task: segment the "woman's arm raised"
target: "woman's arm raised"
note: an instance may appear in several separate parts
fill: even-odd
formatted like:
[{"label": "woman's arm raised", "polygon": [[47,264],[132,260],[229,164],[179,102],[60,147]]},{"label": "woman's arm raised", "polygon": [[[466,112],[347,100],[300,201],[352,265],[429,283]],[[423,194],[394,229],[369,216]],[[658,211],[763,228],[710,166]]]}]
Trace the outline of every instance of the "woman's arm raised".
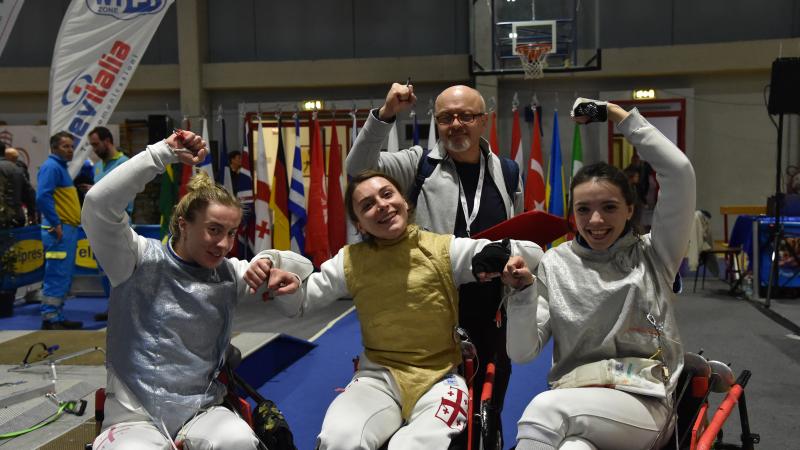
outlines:
[{"label": "woman's arm raised", "polygon": [[96,258],[110,279],[112,286],[119,285],[132,274],[139,257],[139,242],[143,240],[131,227],[125,209],[138,193],[144,190],[145,185],[159,174],[164,172],[168,164],[179,161],[194,164],[204,158],[207,151],[203,140],[188,132],[184,132],[183,142],[174,134],[166,140],[153,144],[108,174],[87,193],[82,211],[82,223]]}]

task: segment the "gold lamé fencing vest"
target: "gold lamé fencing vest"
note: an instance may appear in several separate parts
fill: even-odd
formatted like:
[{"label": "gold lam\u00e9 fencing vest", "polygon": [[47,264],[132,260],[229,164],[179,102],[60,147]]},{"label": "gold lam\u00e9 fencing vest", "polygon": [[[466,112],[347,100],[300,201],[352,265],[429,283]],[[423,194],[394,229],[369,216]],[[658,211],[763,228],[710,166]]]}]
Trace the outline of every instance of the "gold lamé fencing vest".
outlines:
[{"label": "gold lam\u00e9 fencing vest", "polygon": [[389,369],[400,389],[403,418],[407,419],[419,398],[434,384],[461,362],[460,346],[454,339],[454,328],[457,324],[458,306],[457,288],[454,283],[449,252],[452,236],[434,234],[420,230],[412,224],[398,240],[356,244],[345,247],[344,268],[347,286],[353,297],[360,321],[365,353],[370,360]]}]

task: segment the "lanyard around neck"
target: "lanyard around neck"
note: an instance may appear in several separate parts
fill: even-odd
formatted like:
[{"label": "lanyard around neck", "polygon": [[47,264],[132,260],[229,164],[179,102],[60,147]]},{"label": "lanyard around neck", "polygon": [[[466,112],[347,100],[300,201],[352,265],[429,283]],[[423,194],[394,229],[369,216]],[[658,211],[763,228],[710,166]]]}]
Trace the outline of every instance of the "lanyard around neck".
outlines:
[{"label": "lanyard around neck", "polygon": [[480,206],[481,196],[485,173],[484,157],[482,152],[480,152],[480,165],[478,182],[473,201],[473,207],[471,213],[468,212],[466,197],[463,186],[459,176],[460,200],[466,224],[466,230],[468,238],[471,234],[470,230],[472,222],[476,219]]}]

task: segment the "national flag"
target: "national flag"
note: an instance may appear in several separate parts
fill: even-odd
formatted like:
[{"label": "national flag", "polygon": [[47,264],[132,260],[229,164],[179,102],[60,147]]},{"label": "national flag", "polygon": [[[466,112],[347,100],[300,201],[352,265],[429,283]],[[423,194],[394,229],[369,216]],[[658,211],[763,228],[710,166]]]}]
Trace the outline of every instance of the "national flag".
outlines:
[{"label": "national flag", "polygon": [[[358,233],[354,224],[349,220],[346,221],[347,227],[346,235],[348,244],[354,244],[360,242],[361,240],[360,234]],[[357,127],[356,114],[357,110],[354,109],[350,114],[352,118],[351,137],[350,145],[351,147],[357,136],[358,131]],[[430,143],[430,134],[429,136],[429,145]],[[435,137],[433,142],[435,145]]]},{"label": "national flag", "polygon": [[417,115],[415,111],[416,110],[412,110],[411,115],[413,119],[412,142],[414,146],[418,146],[420,141],[419,134],[419,128],[417,119]]},{"label": "national flag", "polygon": [[346,228],[347,220],[343,198],[342,183],[342,153],[338,140],[338,136],[335,119],[333,119],[331,141],[329,151],[329,161],[327,185],[328,229],[328,234],[330,253],[335,254],[347,243]]},{"label": "national flag", "polygon": [[320,267],[323,262],[330,258],[330,250],[327,227],[327,197],[325,191],[325,164],[318,117],[315,111],[312,118],[313,126],[310,161],[310,176],[307,230],[305,248],[306,254],[312,261],[315,267]]},{"label": "national flag", "polygon": [[429,127],[429,131],[427,148],[430,150],[434,148],[437,142],[436,135],[436,129],[437,131],[435,120],[435,114],[433,109],[429,109],[429,113],[431,117]]},{"label": "national flag", "polygon": [[160,225],[160,238],[162,239],[169,234],[169,223],[171,219],[177,199],[177,188],[175,180],[175,175],[172,164],[167,164],[165,172],[162,174],[159,197]]},{"label": "national flag", "polygon": [[278,144],[270,200],[270,205],[273,215],[273,248],[280,250],[290,250],[291,246],[289,202],[289,192],[286,161],[283,137],[283,130],[280,118],[277,125],[278,129]]},{"label": "national flag", "polygon": [[219,165],[218,163],[219,172],[217,175],[217,182],[223,186],[226,190],[232,194],[236,194],[233,187],[233,182],[229,165],[227,144],[226,131],[226,123],[220,112],[219,119],[221,123],[221,142],[219,154]]},{"label": "national flag", "polygon": [[463,429],[464,425],[468,419],[468,410],[469,394],[456,387],[451,387],[446,395],[441,398],[441,402],[436,411],[435,417],[442,421],[448,427],[452,429]]},{"label": "national flag", "polygon": [[[563,169],[560,142],[557,110],[554,114],[553,132],[547,189],[547,209],[550,214],[564,218],[566,217],[566,206]],[[554,241],[553,246],[556,246],[564,241],[563,238]]]},{"label": "national flag", "polygon": [[[215,180],[211,153],[209,148],[205,159],[199,164],[197,166],[198,171],[204,171],[208,175],[211,180]],[[202,138],[208,145],[209,141],[208,122],[206,118],[202,118]]]},{"label": "national flag", "polygon": [[239,201],[243,206],[243,217],[237,235],[239,245],[238,258],[247,260],[251,259],[254,254],[255,224],[253,188],[253,183],[251,171],[251,164],[249,148],[250,132],[250,124],[248,120],[243,120],[243,135],[241,159],[242,165],[236,180],[233,180]]},{"label": "national flag", "polygon": [[305,229],[307,218],[302,160],[302,156],[300,142],[300,124],[299,117],[295,114],[295,144],[289,198],[289,208],[291,224],[290,228],[291,244],[291,250],[296,253],[300,254],[304,253],[305,247]]},{"label": "national flag", "polygon": [[357,118],[356,114],[357,110],[354,109],[350,114],[352,118],[351,135],[351,147],[354,142],[357,136],[358,132],[357,122]]},{"label": "national flag", "polygon": [[387,148],[388,152],[395,152],[399,151],[399,143],[397,127],[397,121],[395,120],[392,124],[389,134]]},{"label": "national flag", "polygon": [[[572,164],[571,168],[572,170],[571,179],[573,179],[579,170],[583,167],[582,144],[580,129],[578,124],[575,124],[574,130],[572,150]],[[573,226],[574,230],[574,216],[571,215],[568,219]],[[575,236],[568,232],[567,239],[571,239]]]},{"label": "national flag", "polygon": [[512,160],[514,160],[517,164],[521,173],[525,173],[522,145],[519,111],[516,105],[513,109],[512,140],[512,143],[510,155]]},{"label": "national flag", "polygon": [[256,181],[254,205],[255,217],[255,228],[254,249],[255,253],[272,248],[272,236],[271,215],[269,207],[270,191],[268,183],[269,177],[267,170],[266,141],[263,131],[263,121],[259,118],[258,122],[257,133],[254,144],[255,149],[257,156],[254,160],[254,168]]},{"label": "national flag", "polygon": [[574,177],[577,172],[583,167],[582,142],[581,136],[580,129],[577,123],[574,128],[574,133],[572,147],[572,155],[571,176]]},{"label": "national flag", "polygon": [[[180,179],[178,183],[178,200],[184,197],[188,191],[188,185],[189,181],[195,172],[195,166],[187,165],[182,165],[181,168]],[[184,118],[183,122],[184,126],[183,130],[191,130],[191,122],[188,118]]]},{"label": "national flag", "polygon": [[540,123],[538,119],[539,113],[534,105],[533,110],[534,116],[530,155],[528,160],[527,179],[525,186],[525,192],[524,209],[545,211],[545,185],[544,178],[543,159],[541,147],[541,138]]},{"label": "national flag", "polygon": [[490,113],[490,122],[491,120],[490,129],[490,146],[492,151],[495,155],[499,155],[499,146],[497,132],[497,114],[495,110]]}]

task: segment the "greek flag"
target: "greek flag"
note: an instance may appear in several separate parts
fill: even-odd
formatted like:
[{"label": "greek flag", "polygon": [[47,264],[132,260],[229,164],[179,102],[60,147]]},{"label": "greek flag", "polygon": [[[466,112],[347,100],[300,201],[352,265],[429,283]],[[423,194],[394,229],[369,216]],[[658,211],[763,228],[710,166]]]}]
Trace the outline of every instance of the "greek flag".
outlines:
[{"label": "greek flag", "polygon": [[305,207],[306,201],[303,180],[303,176],[302,157],[300,143],[300,124],[299,117],[295,115],[295,145],[290,186],[289,201],[290,222],[291,250],[299,254],[303,254],[305,247],[305,239],[304,234],[307,217]]}]

